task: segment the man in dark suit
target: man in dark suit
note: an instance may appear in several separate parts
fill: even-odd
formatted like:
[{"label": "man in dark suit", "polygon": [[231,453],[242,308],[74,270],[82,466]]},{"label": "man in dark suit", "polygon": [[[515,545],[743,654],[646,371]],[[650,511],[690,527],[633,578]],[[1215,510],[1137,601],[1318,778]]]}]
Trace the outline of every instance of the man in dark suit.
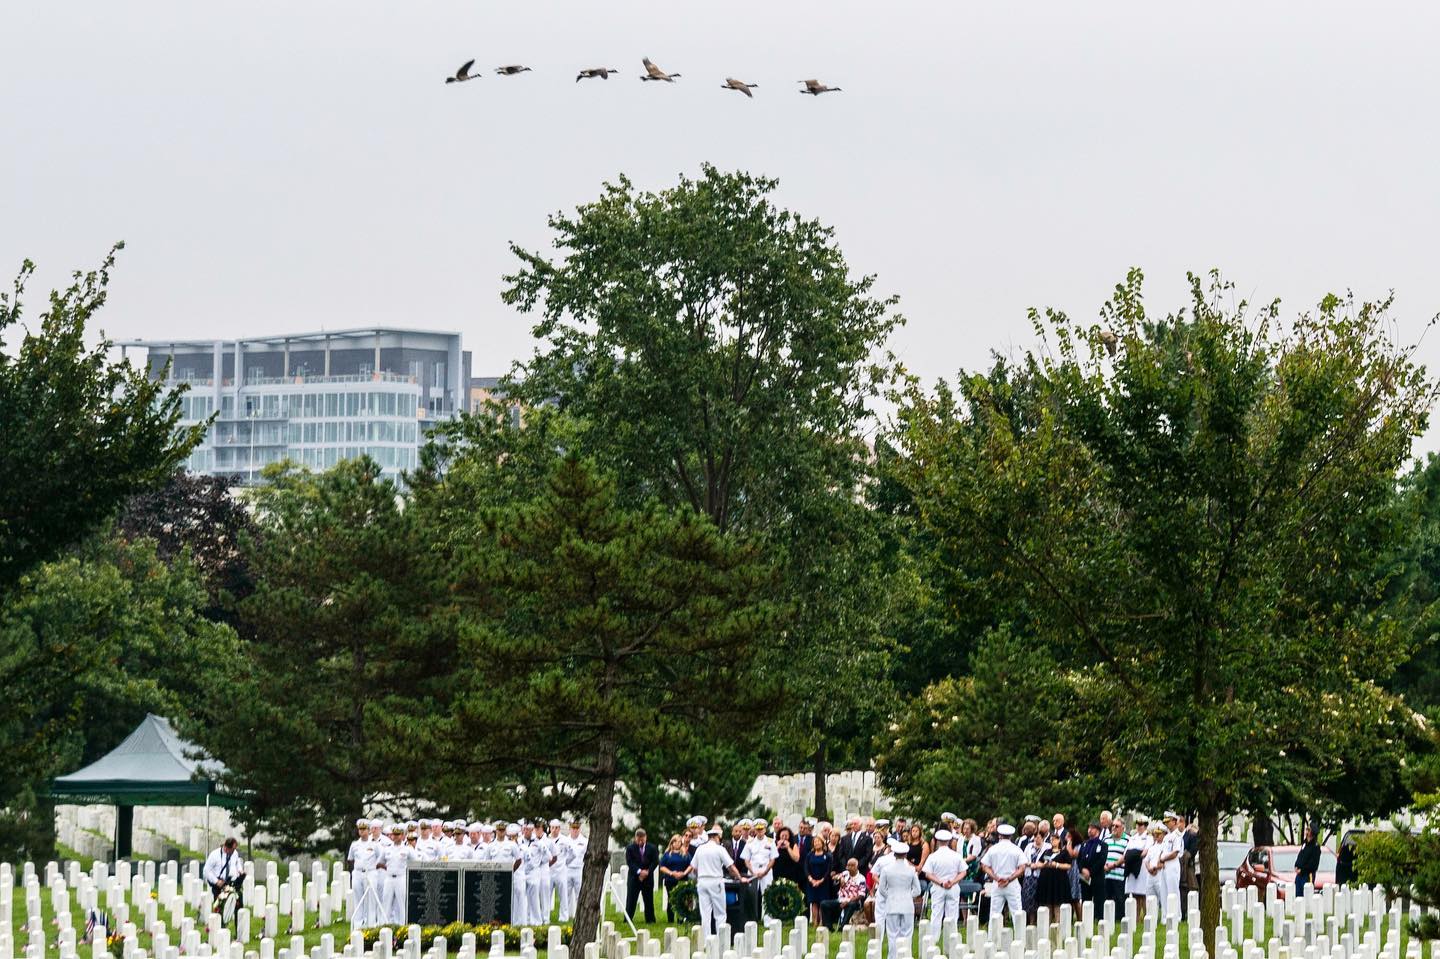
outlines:
[{"label": "man in dark suit", "polygon": [[850,817],[846,823],[846,831],[839,841],[835,858],[835,862],[842,865],[852,858],[856,859],[859,866],[859,873],[865,874],[873,857],[873,839],[869,834],[862,831],[860,817]]},{"label": "man in dark suit", "polygon": [[748,871],[748,866],[742,855],[747,842],[750,820],[742,819],[732,825],[730,837],[722,841],[721,845],[733,859],[738,870],[744,876]]},{"label": "man in dark suit", "polygon": [[637,899],[643,903],[645,923],[656,923],[653,899],[654,875],[658,865],[659,853],[656,845],[648,843],[646,831],[641,828],[636,830],[633,842],[626,847],[627,884],[626,913],[633,923]]}]

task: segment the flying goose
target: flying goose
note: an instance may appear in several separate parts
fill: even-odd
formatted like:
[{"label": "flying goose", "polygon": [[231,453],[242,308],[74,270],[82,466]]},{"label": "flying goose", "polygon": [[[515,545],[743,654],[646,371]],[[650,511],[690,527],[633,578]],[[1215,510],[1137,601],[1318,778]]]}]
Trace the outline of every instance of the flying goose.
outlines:
[{"label": "flying goose", "polygon": [[606,80],[610,74],[621,72],[614,68],[587,68],[579,71],[575,81],[578,82],[582,79],[589,79],[598,78]]},{"label": "flying goose", "polygon": [[445,81],[447,83],[463,82],[479,78],[481,74],[472,74],[469,72],[476,60],[471,59],[459,67],[454,76],[447,77]]},{"label": "flying goose", "polygon": [[495,72],[500,75],[511,76],[524,72],[531,71],[531,67],[518,65],[507,65],[496,68]]},{"label": "flying goose", "polygon": [[671,74],[667,73],[661,69],[647,57],[641,59],[647,75],[639,77],[643,81],[658,81],[671,82],[682,75],[677,73]]},{"label": "flying goose", "polygon": [[841,92],[841,88],[827,86],[814,79],[807,79],[809,80],[796,81],[804,84],[806,89],[798,91],[803,94],[809,94],[815,96],[829,92]]},{"label": "flying goose", "polygon": [[757,84],[749,83],[733,78],[727,78],[725,82],[722,86],[722,89],[726,89],[735,90],[741,92],[749,98],[753,98],[752,89],[759,86]]}]

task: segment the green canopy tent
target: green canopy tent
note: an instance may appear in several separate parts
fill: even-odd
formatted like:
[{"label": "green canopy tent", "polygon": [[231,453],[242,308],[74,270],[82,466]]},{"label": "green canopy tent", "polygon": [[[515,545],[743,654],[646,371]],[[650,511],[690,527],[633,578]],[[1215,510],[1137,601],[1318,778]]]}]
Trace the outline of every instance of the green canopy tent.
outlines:
[{"label": "green canopy tent", "polygon": [[83,805],[114,805],[117,809],[115,855],[118,860],[131,856],[134,806],[206,806],[208,834],[208,807],[233,808],[247,804],[245,798],[221,787],[218,781],[225,768],[220,762],[203,757],[198,747],[181,739],[166,719],[149,713],[136,729],[111,752],[78,771],[53,779],[49,793],[54,802]]}]

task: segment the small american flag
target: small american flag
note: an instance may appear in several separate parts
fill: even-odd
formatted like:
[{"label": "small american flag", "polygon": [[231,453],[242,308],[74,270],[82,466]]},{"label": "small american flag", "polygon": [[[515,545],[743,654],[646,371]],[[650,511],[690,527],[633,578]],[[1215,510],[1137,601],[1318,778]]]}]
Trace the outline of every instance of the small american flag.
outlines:
[{"label": "small american flag", "polygon": [[110,916],[102,910],[90,910],[87,915],[83,942],[88,943],[93,940],[94,932],[97,927],[102,928],[108,932],[114,927]]}]

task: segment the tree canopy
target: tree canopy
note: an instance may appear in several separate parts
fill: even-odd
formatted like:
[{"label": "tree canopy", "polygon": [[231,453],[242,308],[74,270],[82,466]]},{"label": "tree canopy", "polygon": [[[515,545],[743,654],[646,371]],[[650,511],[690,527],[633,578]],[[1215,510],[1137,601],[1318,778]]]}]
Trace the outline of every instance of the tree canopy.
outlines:
[{"label": "tree canopy", "polygon": [[361,457],[319,474],[287,467],[271,468],[267,485],[254,489],[255,530],[242,536],[244,560],[253,579],[253,591],[237,604],[244,643],[223,684],[198,697],[183,728],[195,741],[226,761],[232,786],[250,792],[251,804],[235,813],[252,832],[264,831],[285,851],[328,849],[348,833],[350,823],[384,796],[402,800],[414,792],[402,759],[414,746],[397,739],[392,731],[407,718],[438,708],[433,689],[455,664],[443,647],[432,643],[425,623],[431,600],[412,515],[402,508],[397,489],[370,459]]},{"label": "tree canopy", "polygon": [[87,346],[86,336],[94,316],[104,306],[117,246],[96,271],[74,274],[71,286],[52,293],[36,329],[26,331],[13,351],[7,349],[6,334],[22,321],[25,284],[35,269],[27,260],[9,293],[0,293],[0,491],[0,596],[37,563],[55,557],[109,521],[127,497],[160,484],[178,468],[203,436],[203,426],[180,431],[180,394],[127,363],[113,361],[108,340]]},{"label": "tree canopy", "polygon": [[[754,666],[760,644],[783,641],[783,607],[773,599],[775,574],[752,543],[720,535],[708,518],[690,511],[623,507],[613,480],[573,454],[556,461],[546,488],[533,500],[486,512],[471,548],[456,556],[450,598],[460,666],[452,674],[450,709],[422,727],[433,763],[476,781],[514,772],[542,772],[586,806],[593,836],[607,836],[623,755],[680,754],[709,742],[733,742],[768,714],[770,685]],[[592,842],[586,859],[575,926],[578,943],[588,941],[598,928],[601,887],[609,859],[605,842]]]},{"label": "tree canopy", "polygon": [[1387,306],[1327,296],[1316,311],[1283,326],[1276,302],[1252,312],[1220,280],[1192,277],[1189,307],[1158,318],[1145,311],[1140,273],[1133,272],[1101,311],[1101,324],[1082,324],[1056,312],[1032,315],[1046,350],[962,382],[960,394],[911,392],[901,416],[907,475],[925,524],[943,548],[955,582],[970,583],[1062,663],[1078,671],[1082,696],[1107,716],[1106,760],[1124,797],[1176,802],[1200,814],[1206,937],[1219,917],[1214,847],[1220,813],[1239,808],[1268,808],[1279,790],[1313,789],[1346,773],[1336,749],[1357,725],[1374,725],[1390,704],[1380,685],[1407,654],[1408,631],[1373,601],[1386,586],[1381,559],[1407,536],[1407,519],[1394,494],[1395,479],[1423,427],[1433,391],[1423,372],[1388,336]]},{"label": "tree canopy", "polygon": [[22,576],[0,610],[0,687],[24,701],[24,707],[4,710],[0,725],[0,859],[12,861],[53,857],[53,806],[43,797],[50,778],[72,771],[110,751],[149,711],[174,716],[192,707],[197,689],[211,688],[237,651],[233,631],[200,615],[207,598],[199,572],[182,559],[166,565],[151,541],[96,537],[59,559],[43,564]]},{"label": "tree canopy", "polygon": [[[572,423],[571,445],[614,474],[626,504],[660,503],[706,515],[720,532],[759,537],[782,572],[797,613],[784,651],[770,650],[774,669],[791,673],[794,704],[805,703],[821,803],[827,749],[843,752],[845,744],[867,741],[878,719],[870,707],[889,675],[883,664],[889,645],[874,600],[896,593],[875,555],[868,516],[857,508],[871,463],[865,435],[873,426],[873,401],[896,374],[885,341],[901,321],[895,299],[876,296],[874,276],[854,276],[829,227],[774,204],[775,180],[708,167],[661,192],[640,192],[624,177],[604,188],[600,199],[549,219],[558,259],[514,247],[521,268],[507,279],[506,301],[536,315],[537,352],[506,383],[507,396],[532,408],[551,404]],[[794,662],[836,662],[864,670],[869,682],[859,687],[852,672],[790,670]],[[786,721],[769,740],[793,748],[794,722]]]}]

